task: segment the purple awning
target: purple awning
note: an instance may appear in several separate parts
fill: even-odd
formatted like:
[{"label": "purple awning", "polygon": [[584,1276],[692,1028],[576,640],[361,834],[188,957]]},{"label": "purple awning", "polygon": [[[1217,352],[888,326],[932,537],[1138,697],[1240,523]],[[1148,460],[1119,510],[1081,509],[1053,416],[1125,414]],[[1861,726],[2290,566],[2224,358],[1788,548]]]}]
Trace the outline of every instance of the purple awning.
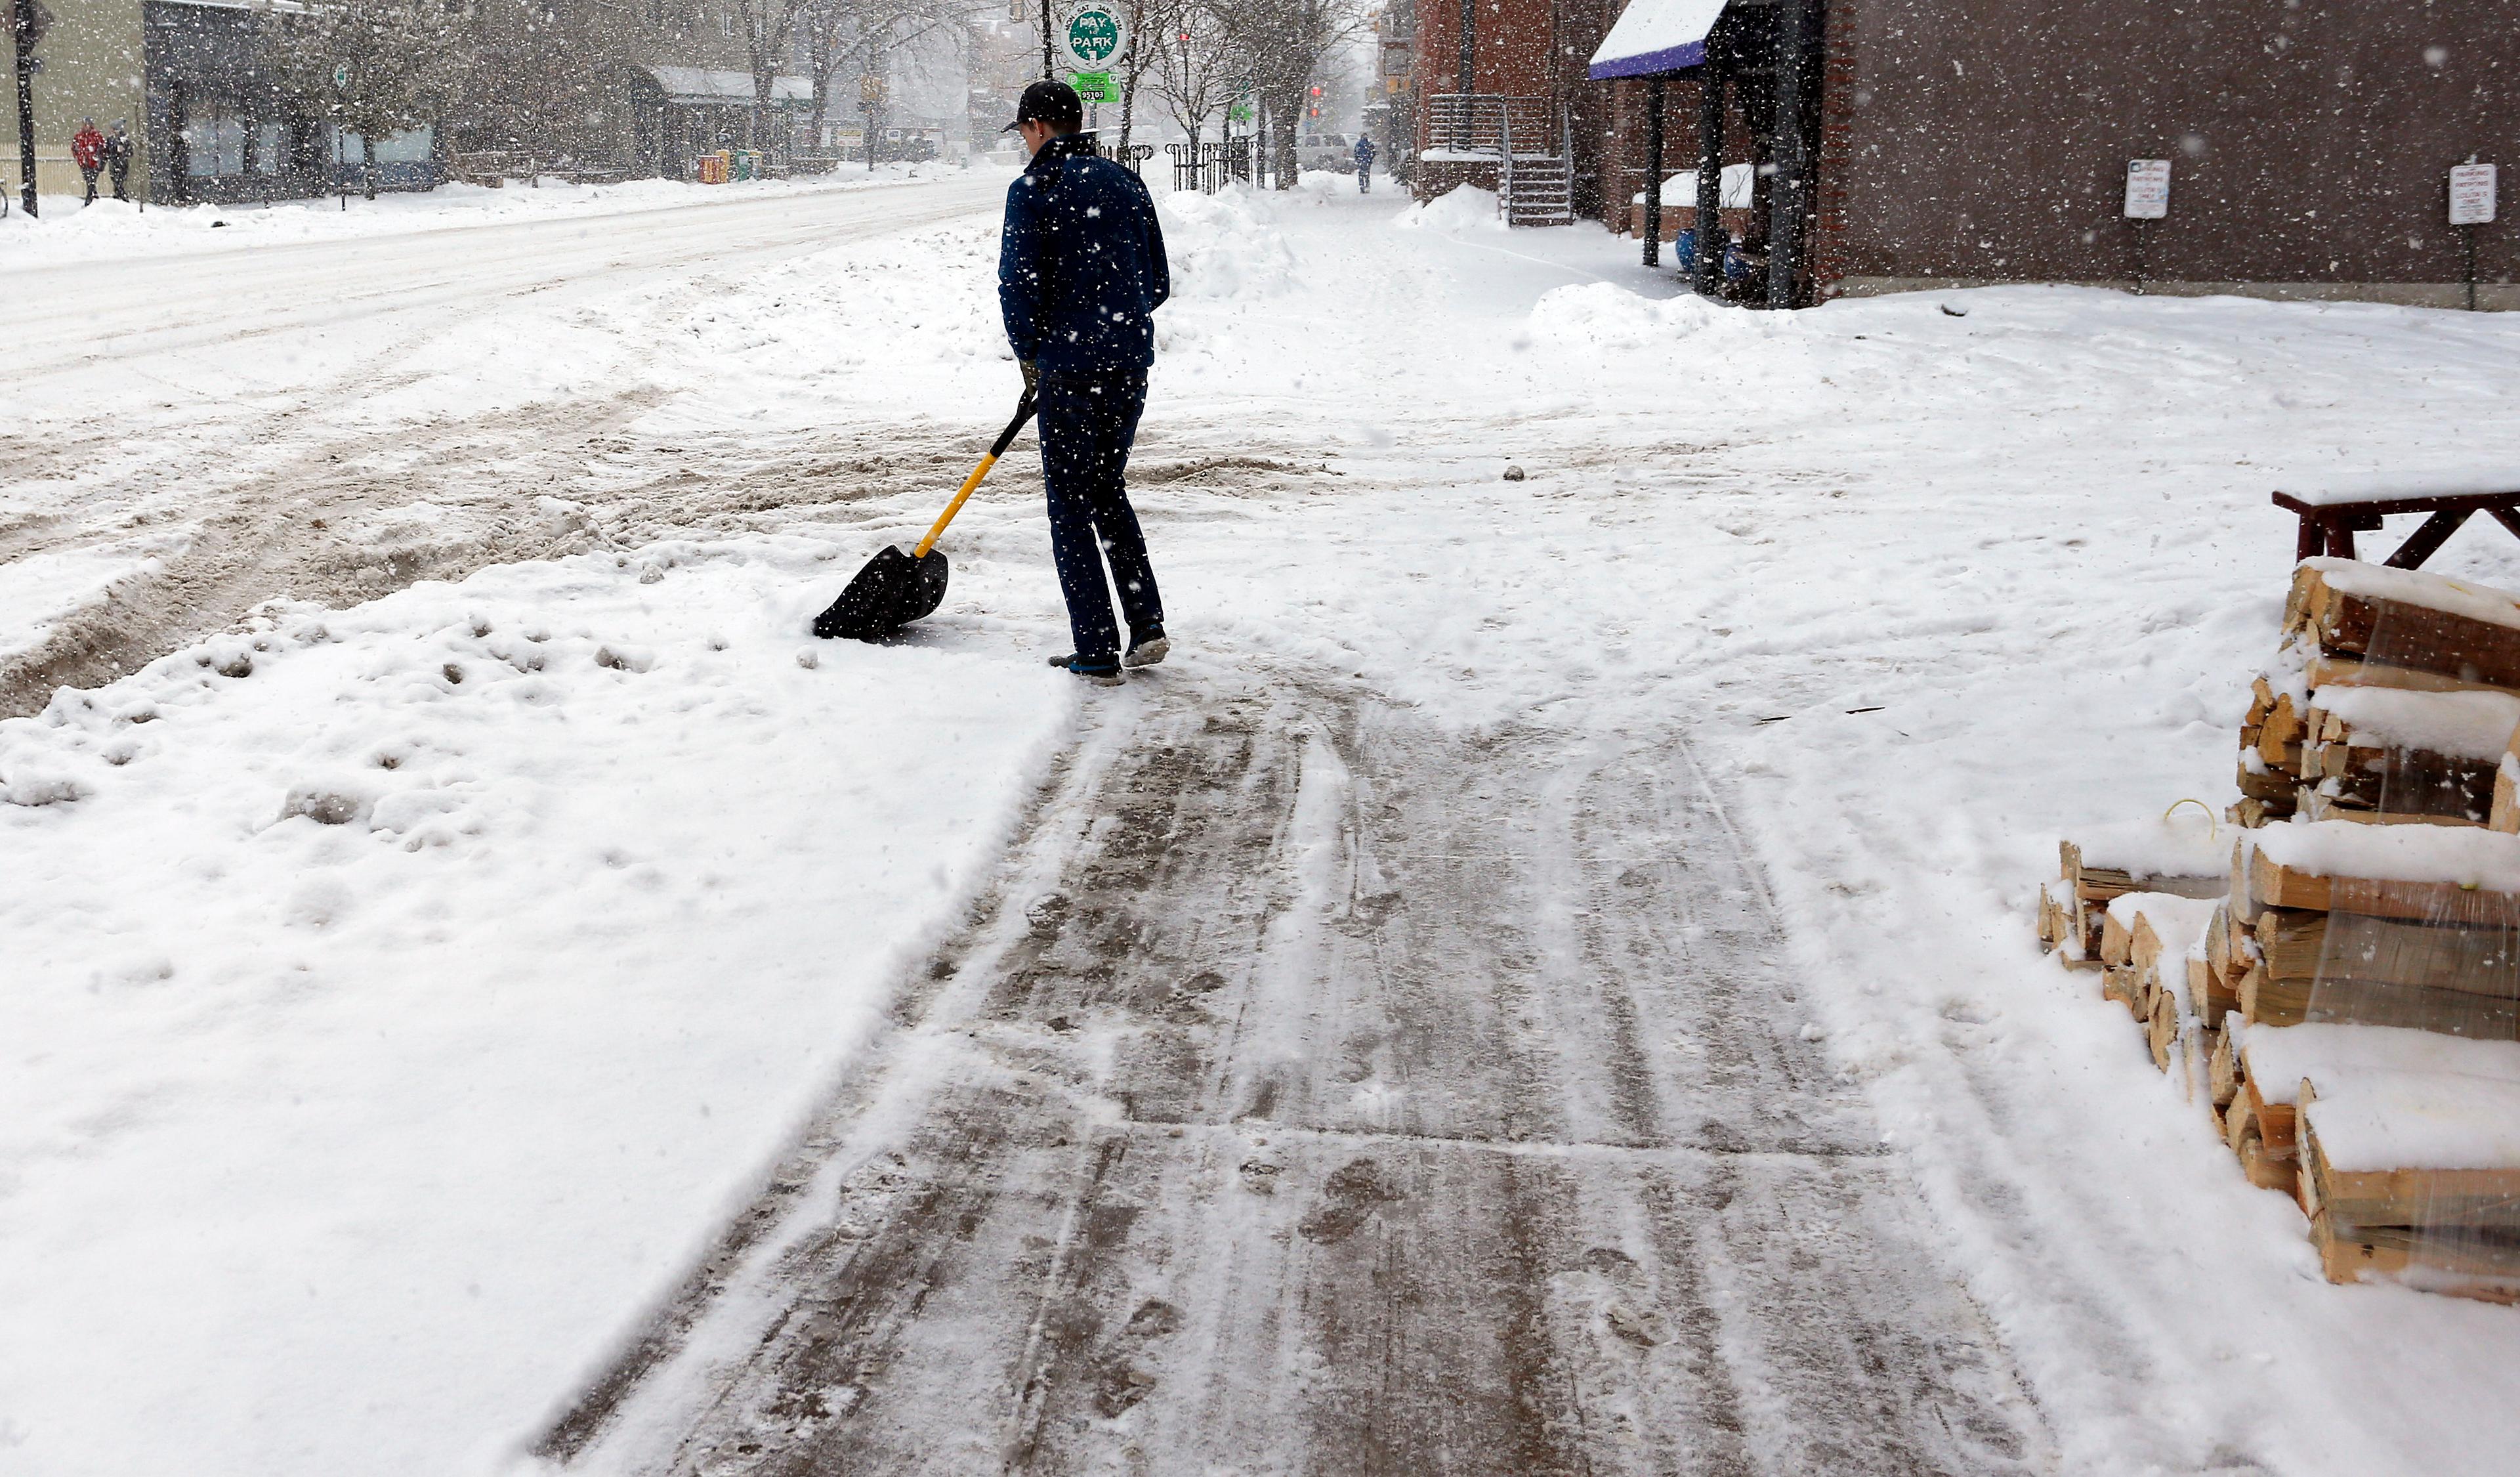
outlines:
[{"label": "purple awning", "polygon": [[1650,75],[1697,66],[1704,60],[1704,42],[1728,0],[1632,0],[1590,60],[1588,76],[1595,80]]}]

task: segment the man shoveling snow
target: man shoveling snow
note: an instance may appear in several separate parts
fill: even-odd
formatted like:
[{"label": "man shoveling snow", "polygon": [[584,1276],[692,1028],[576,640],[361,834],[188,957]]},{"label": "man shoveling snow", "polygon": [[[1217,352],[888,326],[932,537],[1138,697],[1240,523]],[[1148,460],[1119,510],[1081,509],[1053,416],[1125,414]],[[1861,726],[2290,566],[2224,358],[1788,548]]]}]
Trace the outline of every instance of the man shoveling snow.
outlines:
[{"label": "man shoveling snow", "polygon": [[[1042,81],[1027,86],[1012,124],[1033,156],[1008,192],[999,269],[1000,296],[1006,333],[1037,403],[1052,547],[1069,616],[1075,650],[1052,664],[1106,686],[1121,682],[1123,668],[1160,663],[1168,650],[1158,590],[1125,485],[1125,466],[1144,404],[1153,346],[1151,312],[1171,295],[1161,229],[1146,187],[1133,173],[1093,154],[1078,94],[1064,83]],[[1104,579],[1105,553],[1131,635],[1124,654]]]}]

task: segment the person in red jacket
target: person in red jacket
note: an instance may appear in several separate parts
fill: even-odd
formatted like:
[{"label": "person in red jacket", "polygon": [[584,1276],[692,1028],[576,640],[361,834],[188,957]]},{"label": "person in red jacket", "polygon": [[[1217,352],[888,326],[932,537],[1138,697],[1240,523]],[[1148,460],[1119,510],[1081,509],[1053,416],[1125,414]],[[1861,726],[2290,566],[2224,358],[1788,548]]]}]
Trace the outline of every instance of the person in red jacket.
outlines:
[{"label": "person in red jacket", "polygon": [[87,118],[71,141],[71,155],[84,179],[86,193],[83,205],[97,202],[97,182],[103,163],[105,140],[92,118]]}]

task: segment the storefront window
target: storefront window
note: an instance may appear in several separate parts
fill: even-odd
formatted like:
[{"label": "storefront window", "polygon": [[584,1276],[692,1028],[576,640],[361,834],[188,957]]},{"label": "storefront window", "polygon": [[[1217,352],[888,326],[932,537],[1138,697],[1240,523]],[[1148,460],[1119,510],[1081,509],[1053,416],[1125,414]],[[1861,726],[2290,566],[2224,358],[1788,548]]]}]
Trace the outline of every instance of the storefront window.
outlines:
[{"label": "storefront window", "polygon": [[255,173],[274,176],[284,171],[288,163],[289,130],[285,124],[277,122],[263,122],[256,127],[252,164]]},{"label": "storefront window", "polygon": [[[380,138],[376,147],[376,161],[380,163],[427,162],[433,158],[433,132],[428,125],[420,128]],[[347,163],[362,163],[365,158],[361,135],[345,130],[336,130],[335,159]]]},{"label": "storefront window", "polygon": [[245,125],[215,106],[196,112],[186,122],[182,132],[186,148],[188,176],[202,177],[238,174],[244,171]]}]

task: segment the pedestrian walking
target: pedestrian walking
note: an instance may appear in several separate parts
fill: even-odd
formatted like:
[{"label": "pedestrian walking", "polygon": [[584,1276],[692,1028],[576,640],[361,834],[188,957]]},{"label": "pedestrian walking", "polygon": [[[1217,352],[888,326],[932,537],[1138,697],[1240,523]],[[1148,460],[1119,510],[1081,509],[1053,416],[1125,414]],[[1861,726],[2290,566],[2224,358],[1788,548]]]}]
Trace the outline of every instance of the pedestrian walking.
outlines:
[{"label": "pedestrian walking", "polygon": [[128,179],[132,159],[132,142],[128,134],[126,120],[116,119],[111,136],[102,140],[102,157],[111,175],[114,200],[128,201]]},{"label": "pedestrian walking", "polygon": [[72,158],[83,178],[85,190],[82,206],[96,204],[98,179],[102,167],[106,141],[98,129],[93,118],[86,118],[70,143]]},{"label": "pedestrian walking", "polygon": [[1370,193],[1371,170],[1377,152],[1369,135],[1359,134],[1355,146],[1355,168],[1361,195]]},{"label": "pedestrian walking", "polygon": [[[1075,89],[1048,79],[1026,86],[1013,124],[1032,157],[1007,194],[998,285],[1006,334],[1037,405],[1052,549],[1070,622],[1074,650],[1052,663],[1103,685],[1118,685],[1126,668],[1161,662],[1169,648],[1156,581],[1125,485],[1125,467],[1144,406],[1153,348],[1151,312],[1169,298],[1169,272],[1161,232],[1148,193],[1134,173],[1095,154]],[[1129,632],[1123,647],[1105,581],[1105,558]]]}]

